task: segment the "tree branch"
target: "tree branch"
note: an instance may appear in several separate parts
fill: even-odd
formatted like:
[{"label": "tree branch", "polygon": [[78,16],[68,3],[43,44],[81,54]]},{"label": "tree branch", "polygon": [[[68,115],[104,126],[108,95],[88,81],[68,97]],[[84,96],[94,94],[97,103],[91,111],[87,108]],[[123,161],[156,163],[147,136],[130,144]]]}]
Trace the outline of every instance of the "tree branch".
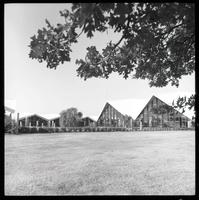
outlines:
[{"label": "tree branch", "polygon": [[[127,32],[128,34],[128,30],[130,22],[130,14],[127,19],[128,19],[127,25],[126,29],[125,29],[123,34],[119,41],[115,44],[112,50],[109,54],[110,55],[105,56],[107,57],[102,58],[102,60],[100,62],[96,63],[96,65],[103,64],[101,63],[110,57],[110,56],[116,48],[122,41],[125,37],[126,35]],[[86,55],[85,59],[88,64],[87,60],[88,61],[87,57]],[[93,64],[92,62],[91,64]]]},{"label": "tree branch", "polygon": [[[164,35],[165,36],[164,39],[166,39],[168,36],[176,28],[183,25],[183,23],[181,23],[177,25],[170,28],[170,30],[166,32],[161,34],[163,36]],[[167,34],[167,35],[166,34]],[[165,35],[166,35],[166,36]]]},{"label": "tree branch", "polygon": [[[103,61],[105,61],[105,59],[108,59],[115,49],[121,42],[124,38],[126,36],[123,35],[120,39],[114,46],[113,48],[109,54],[110,55],[105,56],[107,57],[101,58],[103,59],[99,62],[94,64],[91,62],[92,65],[97,65],[102,64]],[[88,60],[86,55],[85,59],[88,64]]]},{"label": "tree branch", "polygon": [[79,33],[80,34],[76,36],[76,39],[82,34],[85,28],[85,22],[81,32]]}]

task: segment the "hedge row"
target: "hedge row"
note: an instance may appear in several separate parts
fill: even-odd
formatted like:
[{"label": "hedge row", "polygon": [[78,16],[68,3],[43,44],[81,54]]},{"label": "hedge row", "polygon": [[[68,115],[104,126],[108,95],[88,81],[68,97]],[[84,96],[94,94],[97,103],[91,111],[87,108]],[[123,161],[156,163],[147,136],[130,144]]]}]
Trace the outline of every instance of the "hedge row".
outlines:
[{"label": "hedge row", "polygon": [[[42,127],[44,128],[40,127],[36,128],[37,127],[20,127],[18,130],[19,133],[54,133],[58,132],[62,133],[67,132],[103,132],[120,131],[140,131],[139,127],[135,127],[131,129],[116,127],[83,127],[65,128],[60,128]],[[169,131],[174,130],[193,130],[193,127],[192,129],[186,128],[175,128],[177,129],[171,128],[155,128],[143,127],[142,131],[161,131],[165,130]]]},{"label": "hedge row", "polygon": [[113,127],[82,127],[66,128],[60,128],[42,127],[44,128],[40,127],[36,128],[37,127],[20,127],[18,130],[19,133],[48,133],[65,132],[98,132],[117,131],[129,131],[125,128]]},{"label": "hedge row", "polygon": [[18,130],[19,133],[49,133],[56,132],[60,132],[59,128],[55,128],[43,127],[45,128],[40,127],[36,128],[37,127],[20,127]]}]

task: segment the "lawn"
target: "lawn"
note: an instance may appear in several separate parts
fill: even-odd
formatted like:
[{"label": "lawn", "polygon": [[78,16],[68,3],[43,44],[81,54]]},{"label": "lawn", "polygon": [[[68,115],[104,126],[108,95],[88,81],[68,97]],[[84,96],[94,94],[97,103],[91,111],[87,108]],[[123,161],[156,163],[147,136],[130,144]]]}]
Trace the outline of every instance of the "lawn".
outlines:
[{"label": "lawn", "polygon": [[66,133],[14,135],[5,135],[5,195],[195,195],[195,131],[163,131],[161,132],[112,132]]}]

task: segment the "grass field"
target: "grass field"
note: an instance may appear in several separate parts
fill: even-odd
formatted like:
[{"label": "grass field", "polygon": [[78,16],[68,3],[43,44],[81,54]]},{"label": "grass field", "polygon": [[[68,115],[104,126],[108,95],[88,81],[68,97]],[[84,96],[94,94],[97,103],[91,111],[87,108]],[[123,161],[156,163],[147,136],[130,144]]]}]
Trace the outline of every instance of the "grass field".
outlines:
[{"label": "grass field", "polygon": [[15,135],[5,135],[5,195],[106,195],[195,195],[195,131],[163,131],[161,132],[119,132],[67,133]]}]

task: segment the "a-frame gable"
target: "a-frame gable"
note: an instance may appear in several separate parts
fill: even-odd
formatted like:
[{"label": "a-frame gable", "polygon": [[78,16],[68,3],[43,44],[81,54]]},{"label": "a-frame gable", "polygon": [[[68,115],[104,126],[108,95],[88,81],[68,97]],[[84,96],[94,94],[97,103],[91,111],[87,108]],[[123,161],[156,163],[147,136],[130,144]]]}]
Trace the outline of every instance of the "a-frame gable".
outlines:
[{"label": "a-frame gable", "polygon": [[104,112],[109,105],[111,108],[112,108],[118,113],[123,116],[125,116],[121,113],[109,103],[107,102],[104,107],[97,121],[99,121],[99,120]]},{"label": "a-frame gable", "polygon": [[192,119],[190,119],[182,113],[177,110],[173,107],[169,105],[157,97],[154,97],[164,104],[170,107],[176,112],[178,113],[176,114],[179,114],[185,117],[190,120]]},{"label": "a-frame gable", "polygon": [[190,120],[189,118],[182,113],[177,110],[163,101],[157,97],[153,95],[151,98],[142,110],[137,117],[136,120],[138,119],[145,109],[149,104],[149,103],[155,99],[156,99],[164,105],[166,105],[170,107],[172,107],[173,110],[179,114],[184,116],[185,117]]},{"label": "a-frame gable", "polygon": [[144,110],[153,99],[157,97],[154,96],[154,94],[144,107],[136,118],[135,120],[137,120],[140,116]]}]

